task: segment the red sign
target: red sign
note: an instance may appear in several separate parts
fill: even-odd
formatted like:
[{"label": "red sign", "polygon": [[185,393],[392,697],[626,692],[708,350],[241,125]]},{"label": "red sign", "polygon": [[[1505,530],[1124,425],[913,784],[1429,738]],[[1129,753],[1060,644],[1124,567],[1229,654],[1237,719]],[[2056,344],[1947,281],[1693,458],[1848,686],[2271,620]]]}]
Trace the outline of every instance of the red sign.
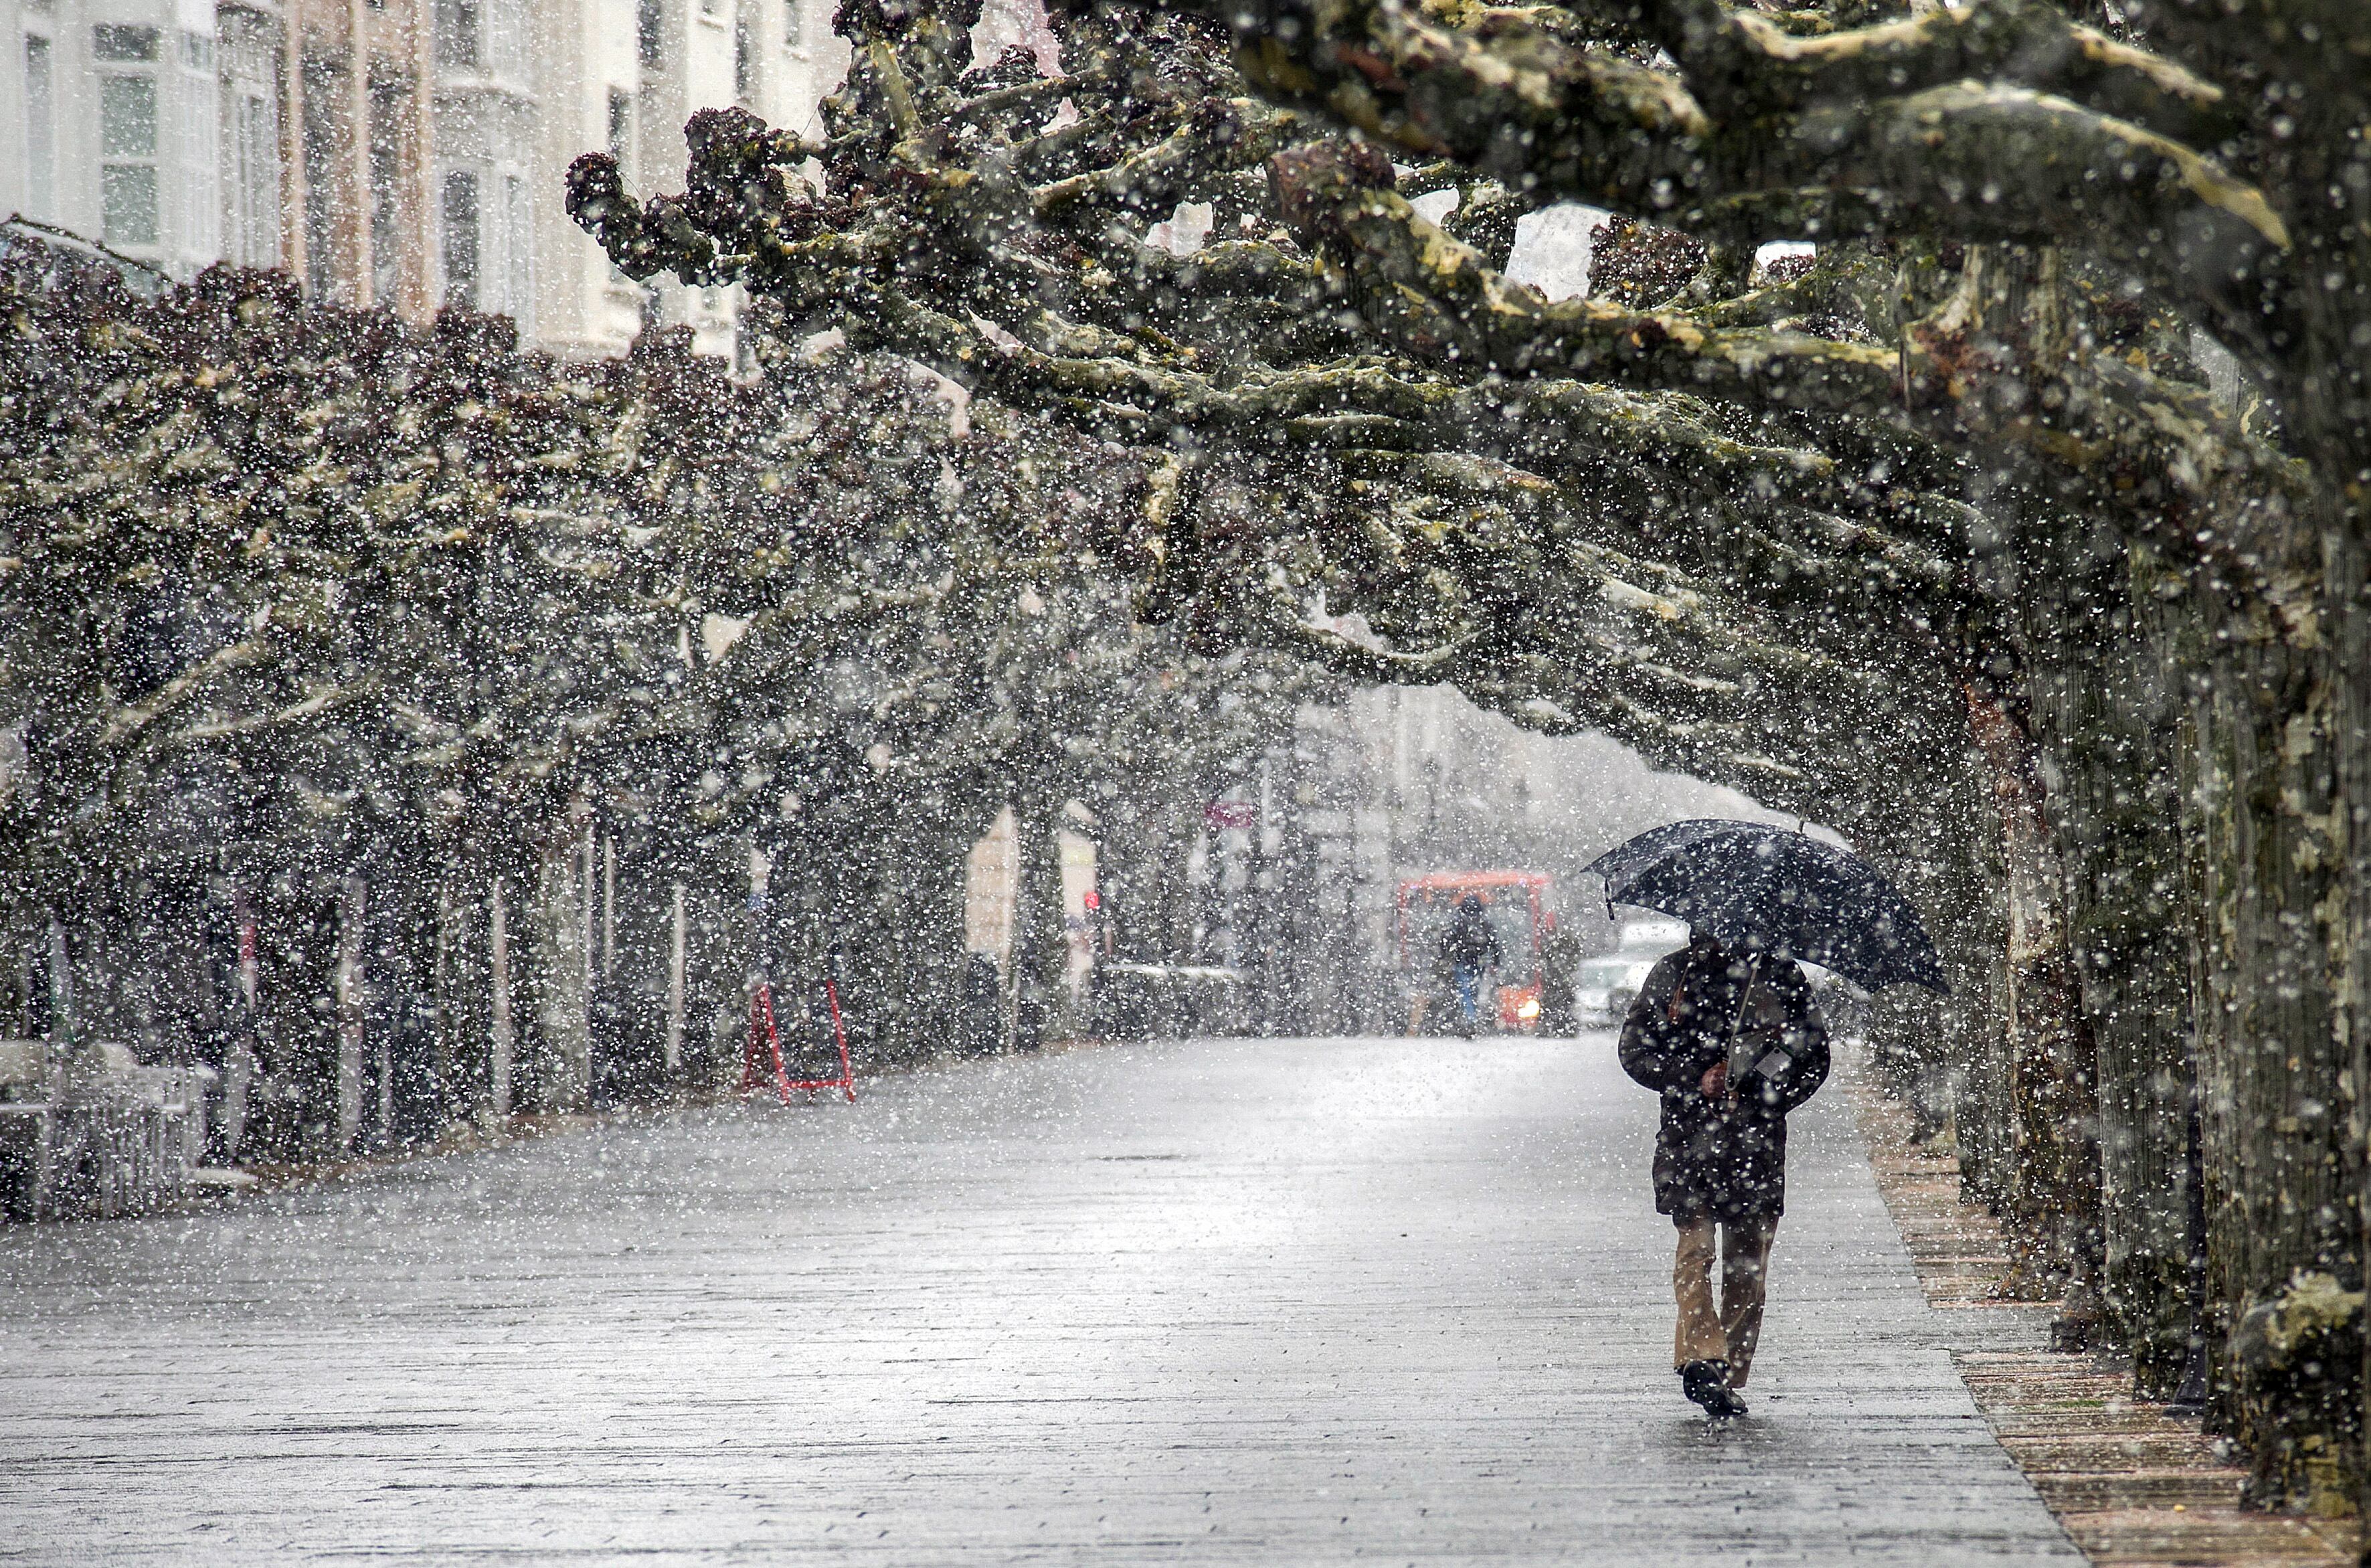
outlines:
[{"label": "red sign", "polygon": [[1257,821],[1257,808],[1253,802],[1224,800],[1215,800],[1207,803],[1205,813],[1206,827],[1215,830],[1235,829],[1242,830],[1255,827]]}]

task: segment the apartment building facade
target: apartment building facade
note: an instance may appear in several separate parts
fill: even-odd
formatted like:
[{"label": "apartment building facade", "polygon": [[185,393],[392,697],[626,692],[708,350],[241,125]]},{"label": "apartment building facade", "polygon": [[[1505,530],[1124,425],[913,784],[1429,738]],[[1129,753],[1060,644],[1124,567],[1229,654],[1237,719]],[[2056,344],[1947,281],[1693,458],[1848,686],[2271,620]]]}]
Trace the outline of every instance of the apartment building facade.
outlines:
[{"label": "apartment building facade", "polygon": [[569,162],[589,149],[615,152],[634,188],[647,192],[680,187],[684,122],[697,108],[739,103],[776,123],[815,130],[817,105],[844,70],[844,45],[829,32],[829,0],[0,0],[0,214],[13,213],[84,236],[182,279],[216,260],[285,268],[315,295],[424,320],[446,302],[515,318],[524,339],[567,355],[617,353],[647,319],[692,326],[704,351],[731,353],[740,305],[733,291],[639,286],[619,275],[565,214],[562,182]]}]

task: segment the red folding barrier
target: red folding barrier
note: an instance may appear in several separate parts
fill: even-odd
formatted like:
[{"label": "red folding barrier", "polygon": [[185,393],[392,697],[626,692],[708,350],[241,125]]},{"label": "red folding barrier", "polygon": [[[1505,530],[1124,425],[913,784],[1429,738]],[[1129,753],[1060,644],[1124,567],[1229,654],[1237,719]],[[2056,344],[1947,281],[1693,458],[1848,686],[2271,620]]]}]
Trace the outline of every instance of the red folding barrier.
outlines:
[{"label": "red folding barrier", "polygon": [[738,1092],[763,1091],[764,1053],[770,1053],[771,1078],[782,1103],[788,1106],[792,1090],[842,1090],[850,1102],[854,1102],[853,1078],[843,1020],[834,982],[826,980],[825,989],[842,1071],[837,1078],[792,1080],[787,1074],[772,1006],[769,983],[761,983],[752,998],[752,1016]]}]

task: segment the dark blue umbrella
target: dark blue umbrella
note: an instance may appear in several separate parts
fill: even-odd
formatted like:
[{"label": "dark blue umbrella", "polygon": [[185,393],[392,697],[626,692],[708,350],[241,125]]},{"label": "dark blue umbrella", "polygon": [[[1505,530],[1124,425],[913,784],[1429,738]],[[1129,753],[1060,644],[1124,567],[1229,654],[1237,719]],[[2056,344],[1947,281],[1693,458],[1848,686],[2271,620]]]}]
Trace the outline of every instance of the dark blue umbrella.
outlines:
[{"label": "dark blue umbrella", "polygon": [[1731,951],[1766,952],[1824,966],[1870,992],[1905,981],[1949,994],[1939,957],[1909,900],[1882,875],[1846,849],[1767,824],[1722,820],[1694,820],[1652,829],[1609,851],[1586,870],[1605,879],[1608,901],[1630,904],[1674,917],[1708,932]]}]

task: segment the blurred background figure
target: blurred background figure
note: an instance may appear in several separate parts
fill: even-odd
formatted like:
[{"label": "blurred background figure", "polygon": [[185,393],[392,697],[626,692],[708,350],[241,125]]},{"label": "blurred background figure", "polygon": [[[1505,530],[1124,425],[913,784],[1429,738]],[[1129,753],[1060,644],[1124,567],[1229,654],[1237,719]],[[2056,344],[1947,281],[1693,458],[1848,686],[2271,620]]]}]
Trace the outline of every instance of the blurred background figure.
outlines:
[{"label": "blurred background figure", "polygon": [[1486,974],[1504,965],[1503,948],[1485,914],[1480,895],[1468,893],[1462,900],[1441,940],[1441,961],[1451,981],[1457,1012],[1456,1026],[1461,1033],[1471,1037],[1477,1030],[1479,1001]]}]

